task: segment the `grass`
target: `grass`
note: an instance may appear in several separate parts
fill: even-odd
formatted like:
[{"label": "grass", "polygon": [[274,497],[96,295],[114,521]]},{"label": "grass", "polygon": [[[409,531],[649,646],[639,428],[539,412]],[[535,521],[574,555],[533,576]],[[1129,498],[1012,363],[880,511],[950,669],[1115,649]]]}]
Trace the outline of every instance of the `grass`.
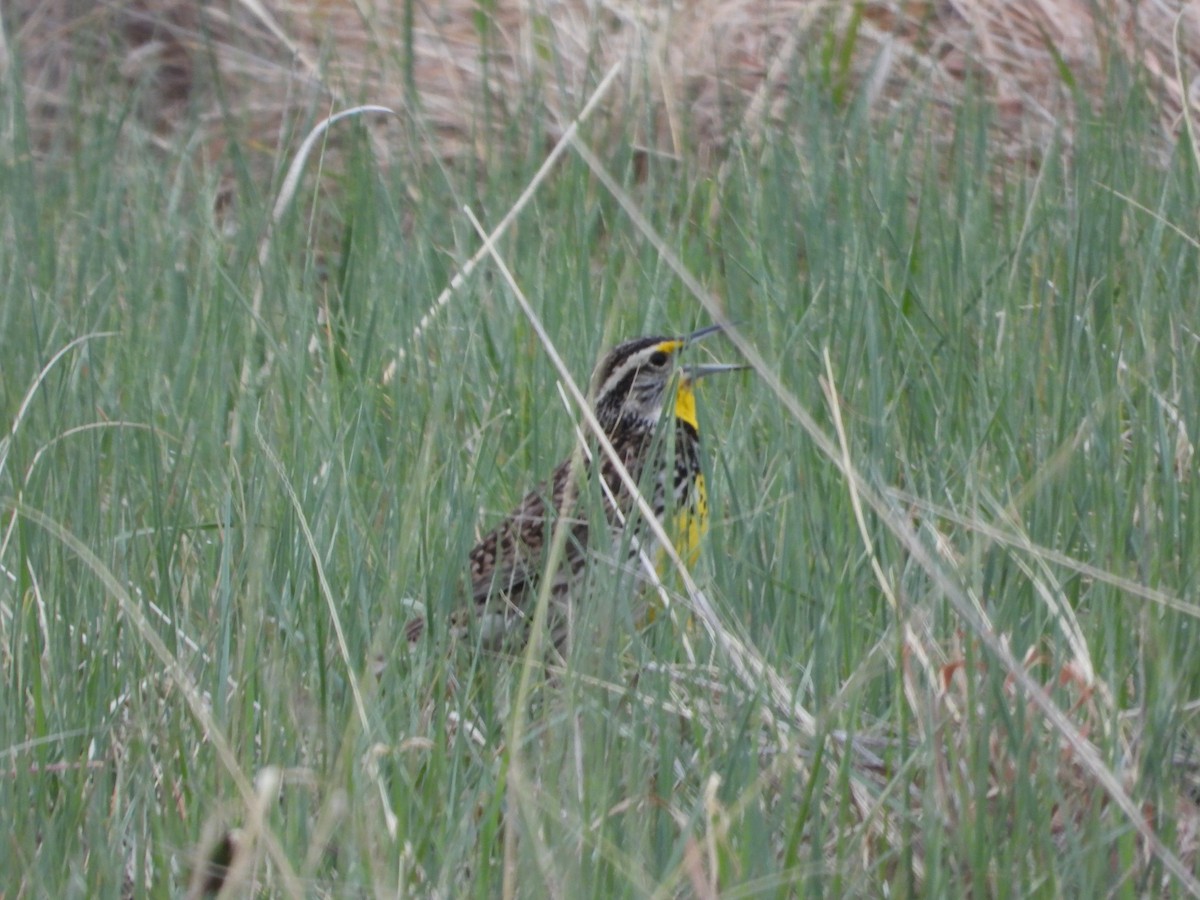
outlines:
[{"label": "grass", "polygon": [[[218,175],[158,149],[113,107],[81,118],[46,152],[27,146],[20,95],[11,84],[0,170],[1,303],[0,598],[0,802],[13,824],[0,849],[3,896],[180,895],[199,847],[235,826],[235,880],[270,894],[487,896],[515,886],[521,895],[1136,896],[1187,889],[1170,860],[1194,870],[1197,821],[1191,763],[1197,683],[1195,403],[1196,162],[1185,148],[1165,171],[1150,164],[1144,105],[1126,102],[1088,113],[1069,158],[1052,147],[1026,171],[996,160],[986,105],[963,108],[951,147],[935,148],[916,105],[903,120],[878,123],[814,87],[795,96],[784,127],[755,151],[735,146],[722,181],[680,162],[640,165],[618,148],[604,160],[668,247],[718,297],[765,368],[704,384],[701,403],[715,521],[695,576],[730,634],[741,635],[788,696],[746,678],[686,612],[636,635],[627,586],[597,566],[568,666],[518,692],[522,663],[451,647],[437,616],[457,607],[467,548],[572,448],[572,425],[545,352],[493,264],[483,263],[425,329],[416,325],[479,242],[460,206],[497,223],[541,163],[514,143],[486,170],[464,174],[412,160],[383,173],[353,122],[341,133],[325,176],[308,176],[256,264],[274,198],[258,184],[217,219]],[[646,331],[684,332],[711,319],[580,156],[570,152],[501,241],[498,249],[577,379],[617,339]],[[1028,693],[1032,678],[1097,752],[1091,762]],[[434,613],[431,641],[409,652],[402,630],[418,602]],[[1144,820],[1129,817],[1113,791],[1126,793]],[[1019,664],[989,646],[997,635]]]}]

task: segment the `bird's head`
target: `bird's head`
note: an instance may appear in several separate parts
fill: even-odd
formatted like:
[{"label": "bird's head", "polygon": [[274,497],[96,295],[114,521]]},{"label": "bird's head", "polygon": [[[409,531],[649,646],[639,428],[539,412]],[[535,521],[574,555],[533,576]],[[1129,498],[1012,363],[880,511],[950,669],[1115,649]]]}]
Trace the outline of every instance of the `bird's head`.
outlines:
[{"label": "bird's head", "polygon": [[659,422],[674,390],[673,415],[697,429],[695,402],[693,387],[696,380],[707,375],[744,369],[742,365],[720,364],[680,364],[680,354],[692,344],[720,330],[720,326],[711,326],[684,337],[653,336],[637,338],[618,345],[602,359],[595,372],[592,385],[597,417],[607,432],[619,424],[639,423],[653,428]]}]

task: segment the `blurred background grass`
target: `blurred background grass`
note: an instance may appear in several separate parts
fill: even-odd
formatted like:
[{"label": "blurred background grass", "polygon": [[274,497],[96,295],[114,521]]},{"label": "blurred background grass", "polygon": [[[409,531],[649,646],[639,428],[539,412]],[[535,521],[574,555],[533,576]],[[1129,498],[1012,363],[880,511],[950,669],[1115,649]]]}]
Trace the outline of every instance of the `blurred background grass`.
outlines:
[{"label": "blurred background grass", "polygon": [[[288,121],[264,178],[234,129],[215,163],[186,152],[206,135],[202,121],[156,136],[132,115],[147,86],[76,82],[88,96],[40,141],[18,66],[8,68],[0,180],[0,422],[0,663],[0,807],[12,811],[0,867],[12,896],[156,896],[183,893],[208,835],[228,833],[246,866],[231,890],[273,894],[491,896],[509,879],[527,896],[965,895],[1133,896],[1186,889],[1019,689],[884,518],[868,511],[864,544],[845,477],[777,399],[783,385],[832,433],[826,355],[854,466],[884,494],[1086,737],[1171,852],[1195,867],[1195,619],[1196,159],[1185,141],[1173,154],[1149,138],[1161,113],[1139,72],[1116,64],[1099,102],[1079,95],[1074,128],[1015,164],[995,138],[996,105],[982,94],[945,112],[918,97],[881,116],[829,72],[836,54],[803,55],[775,128],[731,140],[718,169],[701,157],[648,155],[605,125],[602,156],[652,224],[768,362],[768,372],[706,382],[700,399],[714,521],[696,576],[731,630],[743,633],[817,723],[809,734],[763,685],[748,685],[685,616],[637,635],[619,582],[598,571],[568,668],[536,683],[525,732],[511,731],[514,663],[448,647],[444,631],[411,653],[402,630],[416,603],[444,613],[458,606],[466,550],[572,447],[575,432],[542,347],[492,264],[481,265],[426,328],[417,324],[478,243],[460,207],[496,224],[532,177],[556,129],[528,120],[490,143],[482,163],[403,153],[383,161],[365,119],[343,123],[274,231],[268,225],[284,168],[316,114]],[[710,320],[580,157],[569,153],[501,242],[501,252],[578,380],[615,341],[646,332],[683,333]],[[213,731],[232,748],[234,769],[219,757]],[[238,787],[259,778],[260,807]],[[153,650],[153,630],[178,668]]]}]

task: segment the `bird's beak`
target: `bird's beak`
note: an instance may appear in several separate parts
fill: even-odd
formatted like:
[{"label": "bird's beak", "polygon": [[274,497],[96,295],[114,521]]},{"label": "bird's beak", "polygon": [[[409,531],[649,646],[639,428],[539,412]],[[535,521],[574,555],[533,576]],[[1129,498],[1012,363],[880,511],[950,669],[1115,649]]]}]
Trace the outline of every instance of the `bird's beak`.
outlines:
[{"label": "bird's beak", "polygon": [[[685,365],[680,368],[687,382],[693,382],[708,375],[739,371],[749,369],[751,366],[740,364],[699,363]],[[695,343],[706,337],[723,330],[723,326],[718,324],[703,328],[681,339],[685,346]]]},{"label": "bird's beak", "polygon": [[708,336],[723,330],[723,326],[719,324],[715,324],[698,330],[680,339],[684,345],[689,345],[699,341]]},{"label": "bird's beak", "polygon": [[685,377],[690,383],[709,375],[747,370],[750,366],[742,364],[731,364],[710,363],[706,364],[690,364],[682,367],[682,371]]}]

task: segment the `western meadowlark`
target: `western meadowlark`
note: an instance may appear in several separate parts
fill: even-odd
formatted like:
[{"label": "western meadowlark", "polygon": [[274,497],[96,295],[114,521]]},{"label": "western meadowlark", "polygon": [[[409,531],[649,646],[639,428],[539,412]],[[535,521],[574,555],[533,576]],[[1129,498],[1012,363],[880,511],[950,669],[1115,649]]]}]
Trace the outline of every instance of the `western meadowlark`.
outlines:
[{"label": "western meadowlark", "polygon": [[[674,539],[685,558],[693,555],[707,527],[707,493],[701,468],[694,384],[703,376],[746,368],[736,364],[679,364],[679,352],[721,328],[714,325],[684,337],[645,336],[619,344],[600,361],[591,380],[595,416],[625,467],[659,518],[673,510]],[[458,636],[476,627],[482,645],[496,647],[531,614],[543,568],[543,552],[551,537],[555,516],[563,514],[570,469],[569,458],[558,466],[549,480],[530,492],[519,505],[469,552],[471,608],[453,614],[450,631]],[[573,586],[579,582],[589,554],[617,553],[622,562],[635,556],[639,543],[625,533],[628,523],[639,521],[632,496],[606,454],[596,454],[605,488],[605,523],[601,534],[574,508],[563,560],[555,574],[550,597],[558,610],[569,601]],[[405,631],[412,642],[424,632],[425,619],[410,620]],[[674,426],[673,436],[660,425],[669,402]],[[554,643],[561,643],[563,618],[557,618]],[[585,463],[585,472],[595,463]]]}]

